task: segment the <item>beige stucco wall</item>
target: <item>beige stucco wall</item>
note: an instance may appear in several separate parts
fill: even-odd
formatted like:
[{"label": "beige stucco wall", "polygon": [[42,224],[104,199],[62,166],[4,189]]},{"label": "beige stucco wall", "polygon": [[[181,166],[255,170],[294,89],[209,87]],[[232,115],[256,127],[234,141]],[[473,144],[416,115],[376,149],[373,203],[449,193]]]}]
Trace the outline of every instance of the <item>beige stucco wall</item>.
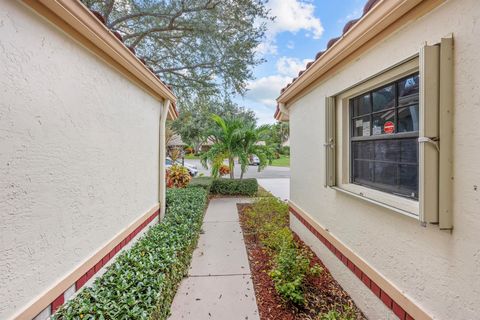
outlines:
[{"label": "beige stucco wall", "polygon": [[[476,0],[451,0],[420,19],[412,22],[347,66],[290,107],[291,138],[291,200],[314,217],[333,234],[394,284],[423,309],[438,319],[477,319],[480,311],[480,190],[474,190],[475,185],[480,186],[480,130],[480,64],[479,53],[480,21],[480,2]],[[439,42],[440,38],[453,32],[455,40],[455,65],[454,174],[454,232],[441,231],[435,226],[421,227],[418,220],[380,207],[331,189],[324,189],[324,96],[331,96],[417,53],[425,41],[431,44]],[[354,298],[372,319],[384,319],[386,314],[382,305],[376,307],[369,304],[369,299],[354,293]],[[341,284],[348,288],[362,287],[361,281],[353,277],[340,277]],[[342,273],[343,264],[324,259],[334,273]],[[294,220],[293,228],[307,239],[308,232]],[[327,250],[322,250],[321,255],[333,255]]]},{"label": "beige stucco wall", "polygon": [[160,103],[63,33],[32,12],[18,1],[0,0],[0,244],[0,319],[7,318],[69,273],[124,228],[158,203],[158,172]]}]

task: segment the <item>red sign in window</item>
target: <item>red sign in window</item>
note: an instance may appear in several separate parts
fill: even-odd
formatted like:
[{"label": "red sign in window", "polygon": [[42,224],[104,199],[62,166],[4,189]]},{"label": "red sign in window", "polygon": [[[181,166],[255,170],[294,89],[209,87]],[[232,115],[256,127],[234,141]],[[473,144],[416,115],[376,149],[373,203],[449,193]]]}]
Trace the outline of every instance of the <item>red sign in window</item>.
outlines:
[{"label": "red sign in window", "polygon": [[395,126],[393,122],[389,121],[388,121],[384,123],[384,131],[386,134],[390,134],[394,133],[395,129]]}]

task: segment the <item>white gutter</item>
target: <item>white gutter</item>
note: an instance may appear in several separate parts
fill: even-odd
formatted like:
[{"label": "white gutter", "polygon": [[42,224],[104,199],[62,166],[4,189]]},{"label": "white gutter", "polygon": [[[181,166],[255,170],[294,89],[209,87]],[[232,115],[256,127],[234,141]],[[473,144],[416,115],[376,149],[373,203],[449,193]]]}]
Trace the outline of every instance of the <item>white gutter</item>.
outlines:
[{"label": "white gutter", "polygon": [[170,108],[171,100],[165,100],[162,104],[161,111],[160,121],[159,144],[159,192],[160,214],[160,220],[164,219],[166,204],[166,172],[165,168],[166,156],[166,137],[165,139],[166,131],[166,122]]}]

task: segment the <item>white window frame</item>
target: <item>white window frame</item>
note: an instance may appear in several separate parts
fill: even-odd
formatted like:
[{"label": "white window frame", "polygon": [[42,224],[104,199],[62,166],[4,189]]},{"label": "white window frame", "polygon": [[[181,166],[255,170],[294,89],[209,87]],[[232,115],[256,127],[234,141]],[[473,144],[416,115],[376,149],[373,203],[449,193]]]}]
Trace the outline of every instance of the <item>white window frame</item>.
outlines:
[{"label": "white window frame", "polygon": [[419,218],[419,201],[403,197],[364,186],[351,183],[350,138],[351,133],[350,118],[350,100],[355,97],[363,93],[401,79],[409,75],[419,72],[419,57],[412,57],[411,59],[380,73],[361,83],[336,95],[335,97],[336,111],[336,143],[335,147],[336,159],[336,183],[334,189],[341,191],[411,217]]}]

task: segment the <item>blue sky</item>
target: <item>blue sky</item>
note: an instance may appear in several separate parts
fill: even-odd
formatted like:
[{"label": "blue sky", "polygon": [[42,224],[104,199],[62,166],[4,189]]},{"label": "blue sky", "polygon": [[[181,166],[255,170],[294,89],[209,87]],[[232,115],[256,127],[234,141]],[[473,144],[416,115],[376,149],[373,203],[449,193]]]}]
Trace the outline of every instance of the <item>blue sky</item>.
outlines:
[{"label": "blue sky", "polygon": [[249,90],[244,98],[238,98],[237,102],[241,105],[255,111],[259,124],[274,123],[273,115],[276,105],[275,101],[282,87],[298,74],[300,70],[305,68],[307,62],[313,60],[317,52],[325,49],[328,40],[341,35],[343,27],[347,21],[361,16],[365,0],[269,0],[268,4],[272,15],[277,17],[273,23],[269,23],[265,41],[257,48],[257,53],[268,61],[254,69],[255,79],[251,81],[248,86]]}]

